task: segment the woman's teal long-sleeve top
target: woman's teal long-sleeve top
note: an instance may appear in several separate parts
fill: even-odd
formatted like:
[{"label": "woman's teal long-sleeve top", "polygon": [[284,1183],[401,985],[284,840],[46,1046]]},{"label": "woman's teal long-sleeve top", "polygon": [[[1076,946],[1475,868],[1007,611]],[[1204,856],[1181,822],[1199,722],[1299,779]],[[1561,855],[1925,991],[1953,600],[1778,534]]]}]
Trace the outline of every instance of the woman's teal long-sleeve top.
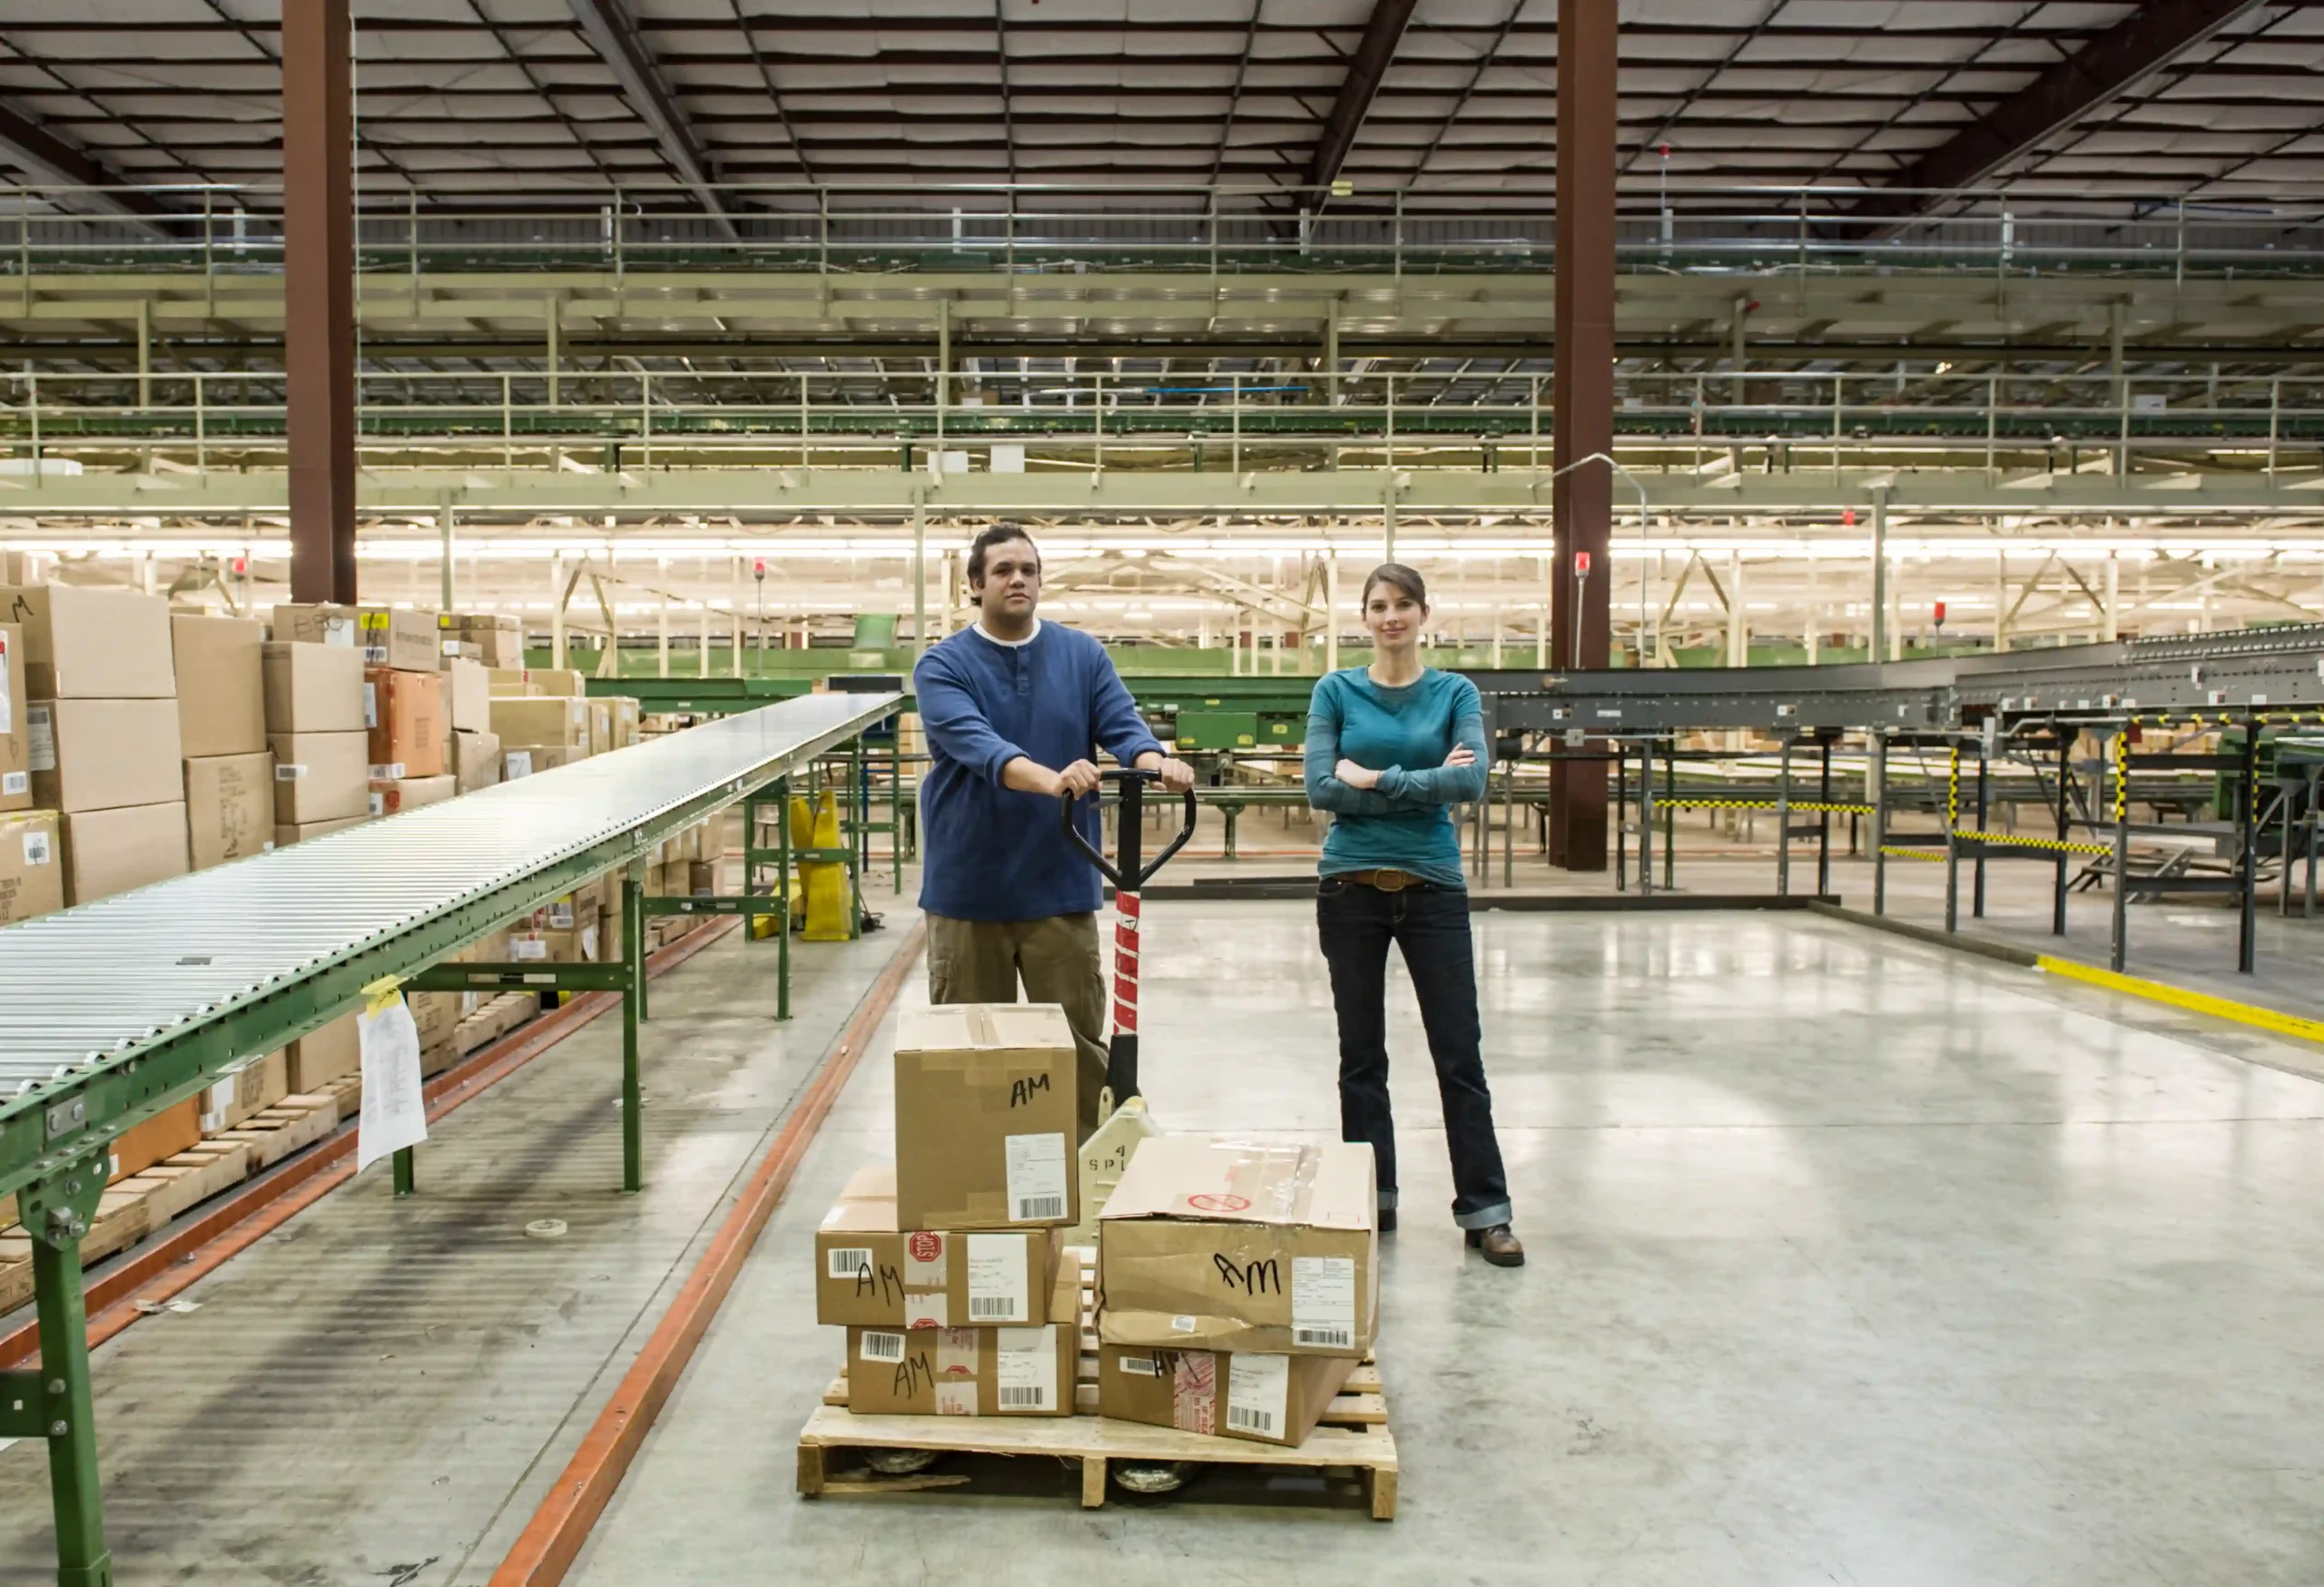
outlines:
[{"label": "woman's teal long-sleeve top", "polygon": [[[1384,868],[1404,871],[1443,887],[1465,888],[1465,876],[1449,806],[1482,798],[1487,784],[1488,759],[1480,697],[1474,685],[1459,675],[1428,669],[1412,685],[1389,689],[1375,684],[1363,667],[1332,672],[1318,681],[1312,695],[1305,750],[1305,785],[1310,805],[1334,814],[1318,868],[1322,875]],[[1343,757],[1382,774],[1375,789],[1356,789],[1334,774]],[[1449,768],[1443,764],[1456,743],[1468,746],[1475,760],[1467,767]]]}]

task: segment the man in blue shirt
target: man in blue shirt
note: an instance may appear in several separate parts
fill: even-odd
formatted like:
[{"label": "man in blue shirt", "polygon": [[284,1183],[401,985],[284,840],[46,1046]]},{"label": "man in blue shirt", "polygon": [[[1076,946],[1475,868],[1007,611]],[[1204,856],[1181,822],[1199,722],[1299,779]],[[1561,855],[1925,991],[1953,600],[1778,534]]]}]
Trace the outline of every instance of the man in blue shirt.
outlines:
[{"label": "man in blue shirt", "polygon": [[[1061,1004],[1074,1030],[1079,1057],[1078,1105],[1083,1137],[1093,1131],[1106,1070],[1104,977],[1095,916],[1103,900],[1099,873],[1061,832],[1056,800],[1094,792],[1100,776],[1092,758],[1100,746],[1122,764],[1155,771],[1170,792],[1192,786],[1191,768],[1163,754],[1098,640],[1038,618],[1039,553],[1022,527],[1000,523],[978,535],[968,556],[967,578],[980,620],[927,651],[917,666],[913,687],[931,754],[921,794],[923,866],[921,904],[928,922],[929,995],[934,1003],[1016,1001],[1020,980],[1028,1000]],[[1102,841],[1095,802],[1078,810],[1075,819],[1094,847]]]}]

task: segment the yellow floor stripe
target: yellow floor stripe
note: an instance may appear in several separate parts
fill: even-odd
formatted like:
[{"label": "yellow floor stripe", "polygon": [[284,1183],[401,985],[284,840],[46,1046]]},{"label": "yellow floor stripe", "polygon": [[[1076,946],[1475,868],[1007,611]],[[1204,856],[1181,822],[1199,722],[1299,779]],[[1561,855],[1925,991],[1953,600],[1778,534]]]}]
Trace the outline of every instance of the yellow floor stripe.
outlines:
[{"label": "yellow floor stripe", "polygon": [[2221,1018],[2301,1040],[2324,1043],[2324,1021],[2230,1000],[2045,954],[2038,956],[2037,964],[2043,971],[2181,1009]]}]

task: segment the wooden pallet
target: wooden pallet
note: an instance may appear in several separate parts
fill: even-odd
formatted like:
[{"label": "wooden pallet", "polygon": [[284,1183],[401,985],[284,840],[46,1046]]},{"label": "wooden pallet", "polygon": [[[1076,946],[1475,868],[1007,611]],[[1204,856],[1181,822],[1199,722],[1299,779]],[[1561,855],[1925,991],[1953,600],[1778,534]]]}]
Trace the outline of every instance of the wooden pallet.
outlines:
[{"label": "wooden pallet", "polygon": [[[231,1189],[259,1171],[332,1132],[341,1117],[335,1096],[290,1095],[231,1129],[207,1138],[141,1173],[118,1181],[104,1192],[88,1235],[81,1242],[82,1262],[90,1267],[134,1245],[209,1198]],[[31,1237],[18,1226],[0,1229],[0,1314],[32,1298]]]},{"label": "wooden pallet", "polygon": [[921,1472],[890,1477],[859,1465],[834,1471],[832,1451],[876,1449],[931,1450],[968,1455],[1052,1457],[1079,1462],[1082,1507],[1099,1508],[1106,1502],[1109,1462],[1173,1462],[1211,1466],[1351,1472],[1361,1484],[1374,1520],[1394,1519],[1398,1462],[1376,1362],[1367,1356],[1301,1446],[1292,1448],[1124,1422],[1097,1415],[1097,1339],[1086,1330],[1076,1390],[1076,1415],[1057,1418],[959,1417],[852,1414],[844,1374],[834,1380],[799,1437],[797,1479],[802,1495],[886,1493],[970,1485],[973,1477],[954,1472]]}]

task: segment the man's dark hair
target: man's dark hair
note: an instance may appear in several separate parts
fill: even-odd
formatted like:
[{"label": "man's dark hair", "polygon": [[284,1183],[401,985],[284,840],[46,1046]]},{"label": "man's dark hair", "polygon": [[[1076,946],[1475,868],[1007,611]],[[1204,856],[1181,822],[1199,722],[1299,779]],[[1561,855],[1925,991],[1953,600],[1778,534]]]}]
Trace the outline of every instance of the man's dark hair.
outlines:
[{"label": "man's dark hair", "polygon": [[1038,547],[1028,531],[1020,525],[1003,522],[992,525],[977,535],[970,547],[966,567],[971,604],[981,604],[977,590],[986,577],[987,553],[991,547],[1010,542],[1020,541],[1034,548],[1038,567],[1039,555]]}]

